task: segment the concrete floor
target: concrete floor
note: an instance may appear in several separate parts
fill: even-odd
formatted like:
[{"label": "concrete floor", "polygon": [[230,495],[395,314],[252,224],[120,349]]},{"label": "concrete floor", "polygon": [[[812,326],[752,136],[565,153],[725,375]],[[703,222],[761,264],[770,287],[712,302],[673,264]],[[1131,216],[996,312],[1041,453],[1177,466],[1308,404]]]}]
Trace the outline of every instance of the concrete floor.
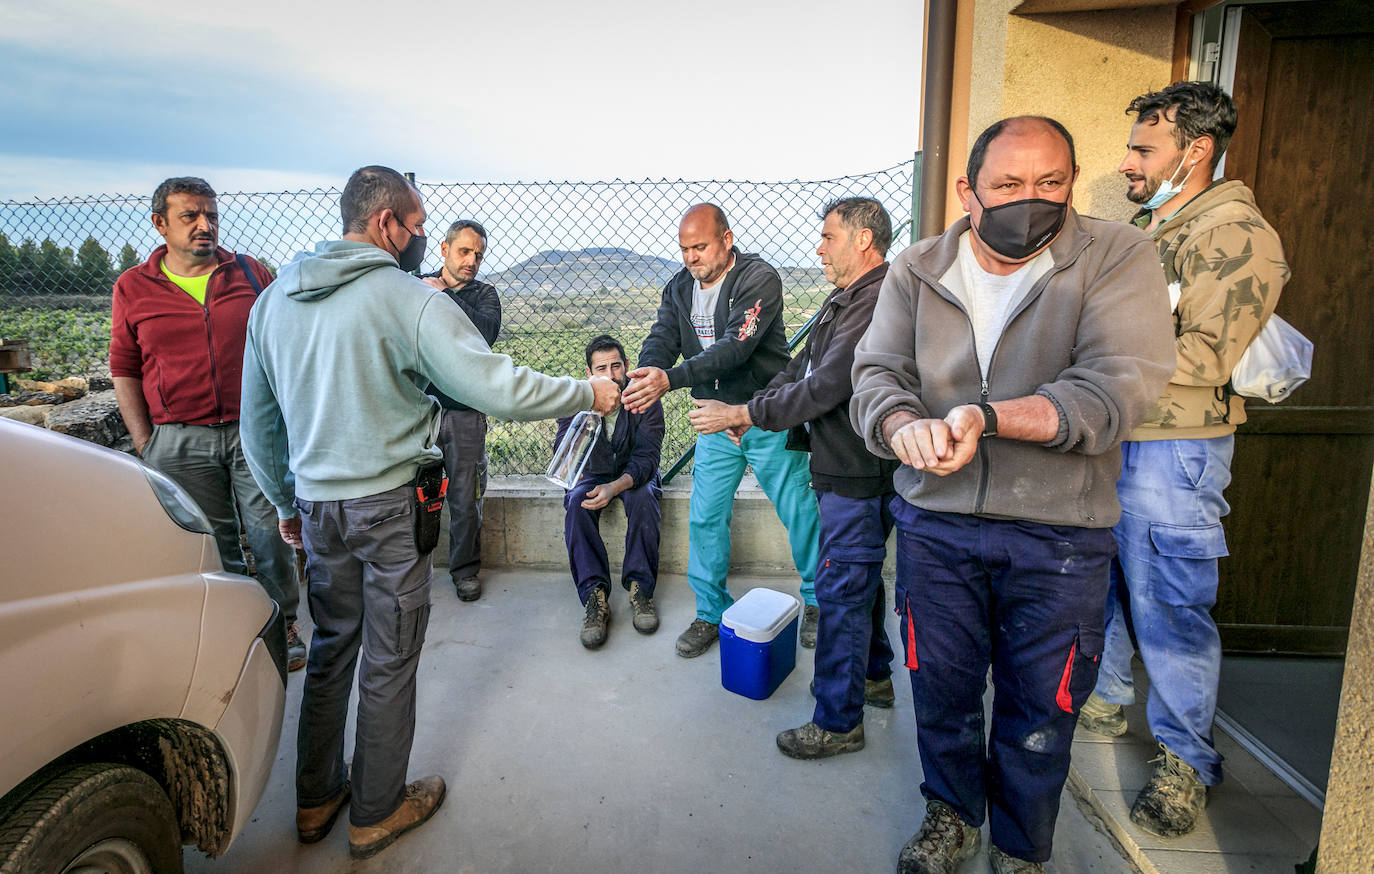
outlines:
[{"label": "concrete floor", "polygon": [[[811,651],[798,649],[797,668],[769,700],[753,702],[720,686],[718,646],[694,661],[675,656],[673,642],[694,616],[693,598],[683,576],[665,576],[657,592],[662,626],[655,636],[641,636],[630,627],[625,592],[615,590],[610,639],[603,649],[590,653],[577,642],[582,612],[567,574],[507,569],[484,573],[486,589],[479,602],[459,603],[441,568],[436,573],[431,620],[419,671],[419,722],[411,763],[412,778],[437,772],[449,782],[448,798],[432,820],[372,860],[354,863],[348,857],[346,813],[323,843],[302,847],[294,834],[294,746],[303,672],[290,675],[286,721],[273,778],[249,825],[224,857],[213,861],[188,848],[184,857],[190,874],[237,872],[664,872],[893,872],[899,850],[919,826],[924,811],[909,685],[898,681],[896,709],[865,711],[867,747],[863,751],[817,762],[793,761],[776,751],[774,735],[810,719]],[[1050,871],[1112,874],[1138,871],[1065,792]],[[736,598],[759,584],[798,594],[787,579],[738,577],[730,582]],[[966,862],[959,874],[987,871],[985,855]],[[889,617],[889,634],[898,641],[895,617]]]}]

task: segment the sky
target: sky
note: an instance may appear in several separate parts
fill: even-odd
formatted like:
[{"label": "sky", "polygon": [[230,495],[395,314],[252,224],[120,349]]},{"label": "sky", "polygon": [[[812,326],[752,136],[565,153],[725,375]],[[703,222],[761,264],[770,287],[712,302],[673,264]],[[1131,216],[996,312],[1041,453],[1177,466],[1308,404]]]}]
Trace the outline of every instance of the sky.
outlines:
[{"label": "sky", "polygon": [[120,0],[0,0],[0,201],[96,194],[145,194],[170,175],[203,175],[221,192],[339,188],[354,168],[376,162],[415,173],[421,182],[685,179],[818,180],[878,170],[909,159],[918,146],[922,4],[911,0],[740,0],[675,5],[651,0],[499,0],[484,3],[402,0],[365,5],[349,0],[248,0],[198,4]]}]

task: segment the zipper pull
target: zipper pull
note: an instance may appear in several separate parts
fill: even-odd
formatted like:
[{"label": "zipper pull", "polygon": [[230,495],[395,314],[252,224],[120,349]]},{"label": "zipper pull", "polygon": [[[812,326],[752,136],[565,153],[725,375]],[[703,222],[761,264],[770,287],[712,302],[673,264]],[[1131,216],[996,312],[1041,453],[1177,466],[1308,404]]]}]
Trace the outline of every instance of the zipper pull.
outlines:
[{"label": "zipper pull", "polygon": [[986,378],[982,378],[981,383],[981,395],[985,403],[989,395],[989,387]]}]

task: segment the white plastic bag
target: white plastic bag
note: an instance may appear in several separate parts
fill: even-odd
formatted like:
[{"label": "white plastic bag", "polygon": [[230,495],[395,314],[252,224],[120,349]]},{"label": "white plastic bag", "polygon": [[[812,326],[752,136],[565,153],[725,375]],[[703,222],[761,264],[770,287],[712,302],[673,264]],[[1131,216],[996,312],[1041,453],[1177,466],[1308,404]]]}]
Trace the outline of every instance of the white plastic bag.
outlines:
[{"label": "white plastic bag", "polygon": [[1235,393],[1276,403],[1282,401],[1310,377],[1314,344],[1290,324],[1275,314],[1268,320],[1259,334],[1242,355],[1233,372],[1231,380],[1232,389]]}]

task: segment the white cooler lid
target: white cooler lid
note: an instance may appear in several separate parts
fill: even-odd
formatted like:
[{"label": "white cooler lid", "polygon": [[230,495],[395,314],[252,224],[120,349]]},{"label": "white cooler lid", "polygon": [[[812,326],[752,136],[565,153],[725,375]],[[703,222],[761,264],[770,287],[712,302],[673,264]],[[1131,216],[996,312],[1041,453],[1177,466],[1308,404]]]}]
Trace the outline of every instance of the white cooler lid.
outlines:
[{"label": "white cooler lid", "polygon": [[774,639],[778,634],[799,612],[799,602],[795,597],[771,589],[760,587],[751,590],[723,612],[722,623],[735,632],[736,636],[752,642],[765,643]]}]

